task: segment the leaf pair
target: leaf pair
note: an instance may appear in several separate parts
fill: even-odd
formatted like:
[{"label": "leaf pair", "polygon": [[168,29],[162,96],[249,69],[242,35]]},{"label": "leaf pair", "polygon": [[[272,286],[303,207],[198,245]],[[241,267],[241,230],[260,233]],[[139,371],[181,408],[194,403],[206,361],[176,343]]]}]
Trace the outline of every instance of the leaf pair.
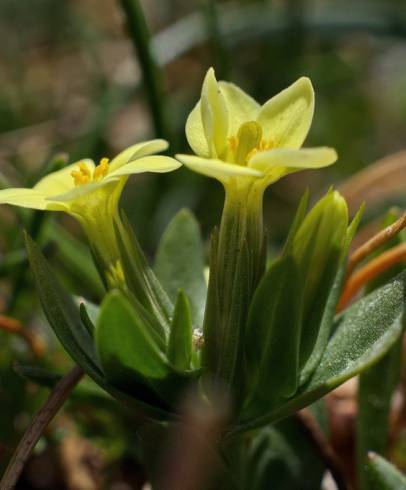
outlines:
[{"label": "leaf pair", "polygon": [[272,264],[259,284],[250,307],[246,339],[247,374],[250,391],[250,403],[260,400],[274,404],[280,400],[293,396],[301,385],[308,379],[318,362],[326,345],[331,328],[340,289],[344,262],[351,239],[359,219],[359,214],[347,231],[348,217],[347,208],[344,200],[337,192],[329,191],[327,195],[318,202],[305,217],[308,197],[307,193],[302,198],[281,258]]},{"label": "leaf pair", "polygon": [[[231,430],[232,434],[252,429],[283,418],[310,404],[347,380],[361,372],[380,359],[393,346],[404,330],[404,314],[406,291],[406,272],[403,272],[389,283],[360,300],[335,319],[333,327],[333,333],[324,350],[319,363],[307,382],[298,389],[294,396],[274,402],[258,398],[255,403],[251,403],[240,416],[240,422]],[[275,372],[281,376],[276,363],[272,372],[268,372],[270,377]],[[266,385],[261,388],[267,390]]]},{"label": "leaf pair", "polygon": [[131,397],[111,383],[105,374],[99,361],[91,334],[82,321],[78,308],[72,298],[60,285],[40,250],[30,237],[26,234],[25,238],[28,255],[37,291],[45,314],[52,328],[59,340],[73,360],[80,365],[85,372],[101,387],[113,396],[140,413],[162,420],[167,419],[169,415],[169,410],[168,406],[155,397],[151,397],[149,391],[142,386],[138,387],[137,391]]}]

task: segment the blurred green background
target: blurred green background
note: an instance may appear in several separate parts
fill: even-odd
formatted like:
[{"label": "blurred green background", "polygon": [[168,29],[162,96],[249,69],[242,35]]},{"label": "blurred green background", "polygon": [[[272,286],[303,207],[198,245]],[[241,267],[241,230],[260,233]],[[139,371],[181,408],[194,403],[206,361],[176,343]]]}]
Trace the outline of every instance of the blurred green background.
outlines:
[{"label": "blurred green background", "polygon": [[[274,249],[281,244],[302,191],[309,186],[314,198],[380,158],[406,148],[406,3],[396,0],[249,0],[229,1],[145,0],[140,3],[146,20],[135,10],[132,24],[126,26],[124,12],[137,3],[126,0],[0,0],[0,186],[30,186],[44,173],[55,154],[65,152],[69,159],[110,157],[134,142],[158,136],[167,138],[171,144],[170,153],[189,151],[184,134],[185,119],[199,97],[202,80],[208,67],[215,66],[217,77],[234,81],[261,103],[303,75],[311,77],[316,91],[316,109],[314,121],[306,146],[328,145],[337,148],[340,161],[330,169],[294,174],[268,189],[265,204],[265,217]],[[0,208],[0,313],[14,315],[45,342],[47,353],[41,364],[65,372],[69,363],[48,330],[36,307],[21,241],[22,226],[41,238],[61,278],[74,292],[95,298],[100,297],[100,286],[89,260],[80,231],[70,219],[62,216],[47,217],[4,207]],[[220,217],[223,193],[218,183],[183,169],[167,175],[144,175],[131,178],[122,202],[148,255],[152,257],[162,231],[175,212],[187,205],[198,215],[205,238]],[[8,458],[31,414],[46,395],[46,390],[26,382],[12,371],[11,362],[32,363],[30,351],[21,339],[0,331],[0,468]],[[128,453],[127,433],[112,415],[112,403],[80,428],[106,438],[111,461]],[[65,237],[57,223],[62,223],[69,232]],[[48,443],[58,437],[51,434]]]}]

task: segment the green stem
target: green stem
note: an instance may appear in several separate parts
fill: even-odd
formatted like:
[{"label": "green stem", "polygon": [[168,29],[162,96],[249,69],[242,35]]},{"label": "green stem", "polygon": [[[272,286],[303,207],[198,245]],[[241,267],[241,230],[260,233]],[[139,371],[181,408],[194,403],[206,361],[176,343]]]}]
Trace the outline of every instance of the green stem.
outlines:
[{"label": "green stem", "polygon": [[227,184],[225,202],[219,232],[213,236],[210,277],[204,329],[205,343],[203,362],[207,370],[230,385],[241,382],[242,357],[241,353],[249,305],[258,282],[264,271],[265,263],[262,206],[263,190],[251,184],[242,186],[236,182],[231,181]]},{"label": "green stem", "polygon": [[161,74],[156,62],[151,48],[150,35],[143,11],[138,0],[119,0],[126,19],[129,35],[136,50],[138,55],[138,59],[142,69],[144,80],[144,84],[152,115],[156,136],[161,137],[168,138],[169,134],[166,122],[165,111],[165,104]]}]

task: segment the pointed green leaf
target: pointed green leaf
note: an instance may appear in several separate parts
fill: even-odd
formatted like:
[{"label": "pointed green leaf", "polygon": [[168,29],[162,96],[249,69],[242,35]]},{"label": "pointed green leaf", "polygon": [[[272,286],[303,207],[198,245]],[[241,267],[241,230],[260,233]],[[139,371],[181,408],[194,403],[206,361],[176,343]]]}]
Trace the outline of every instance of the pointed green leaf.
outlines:
[{"label": "pointed green leaf", "polygon": [[167,352],[168,360],[174,367],[176,369],[182,372],[190,369],[192,357],[192,335],[193,331],[191,314],[189,302],[187,296],[181,291],[179,291],[175,307],[171,328]]},{"label": "pointed green leaf", "polygon": [[115,222],[115,230],[127,286],[136,299],[156,320],[151,324],[158,334],[165,342],[169,333],[170,324],[169,315],[173,308],[171,303],[153,271],[148,264],[141,248],[126,215],[122,212],[121,221]]},{"label": "pointed green leaf", "polygon": [[82,322],[80,317],[78,308],[69,294],[65,292],[57,281],[52,271],[37,245],[26,233],[25,240],[28,255],[37,290],[43,309],[48,320],[56,335],[67,351],[85,371],[87,369],[100,378],[102,374],[99,368],[92,338]]},{"label": "pointed green leaf", "polygon": [[18,365],[13,365],[13,369],[17,374],[26,379],[40,386],[50,388],[52,389],[62,377],[61,375],[50,371],[44,368],[36,366],[28,366],[22,365],[16,364]]},{"label": "pointed green leaf", "polygon": [[158,347],[145,324],[124,294],[117,290],[113,290],[106,295],[101,306],[96,328],[96,340],[97,350],[101,365],[107,378],[114,382],[120,382],[127,372],[134,372],[138,376],[142,376],[150,378],[161,379],[168,375],[169,367],[164,354]]},{"label": "pointed green leaf", "polygon": [[83,324],[87,330],[89,334],[93,337],[94,333],[94,325],[89,316],[84,303],[80,303],[79,307],[80,317]]},{"label": "pointed green leaf", "polygon": [[389,434],[389,417],[393,393],[400,379],[402,344],[399,340],[386,355],[377,363],[360,375],[358,387],[358,405],[356,446],[357,452],[357,464],[359,488],[363,490],[369,490],[368,479],[368,470],[365,466],[365,461],[369,451],[386,452]]},{"label": "pointed green leaf", "polygon": [[337,306],[341,293],[346,270],[346,263],[349,246],[357,229],[363,213],[363,206],[361,206],[349,226],[346,233],[345,243],[342,249],[339,261],[338,270],[328,296],[320,323],[318,335],[311,354],[300,372],[300,385],[306,382],[317,366],[324,351],[328,341],[332,329]]},{"label": "pointed green leaf", "polygon": [[309,196],[309,191],[310,190],[306,189],[301,198],[295,214],[295,216],[289,230],[288,236],[283,250],[283,255],[288,255],[291,251],[294,238],[297,232],[305,217],[308,208]]},{"label": "pointed green leaf", "polygon": [[393,346],[404,330],[404,317],[406,282],[406,271],[389,283],[354,304],[336,319],[335,331],[324,352],[319,364],[307,384],[301,387],[295,396],[270,410],[266,404],[256,414],[246,413],[240,425],[234,428],[233,433],[255,428],[285,417],[310,404],[347,380],[363,371],[383,357],[388,350]]},{"label": "pointed green leaf", "polygon": [[35,242],[26,234],[25,239],[27,251],[37,291],[46,316],[57,337],[67,352],[97,384],[126,405],[136,410],[143,412],[159,419],[168,419],[168,412],[164,410],[162,406],[154,400],[154,404],[147,403],[142,398],[137,400],[114,388],[108,383],[100,367],[92,339],[80,318],[79,311],[72,298],[60,285],[54,275],[52,270]]},{"label": "pointed green leaf", "polygon": [[247,370],[255,378],[249,383],[253,386],[252,403],[259,399],[268,404],[293,395],[297,391],[298,381],[298,370],[302,307],[302,298],[303,288],[298,269],[292,257],[286,255],[271,266],[259,284],[250,307],[246,338],[245,342]]},{"label": "pointed green leaf", "polygon": [[190,301],[193,320],[200,325],[202,325],[207,287],[203,273],[204,265],[204,250],[198,222],[189,210],[183,209],[175,216],[166,229],[159,244],[155,264],[155,271],[160,281],[173,303],[176,301],[178,290],[182,289],[187,295]]},{"label": "pointed green leaf", "polygon": [[96,328],[96,345],[101,365],[106,377],[112,385],[147,402],[157,404],[161,400],[167,408],[176,404],[179,393],[194,379],[199,372],[195,371],[186,374],[176,372],[169,363],[165,354],[151,335],[151,325],[146,322],[145,318],[123,293],[117,290],[112,290],[105,298],[101,306]]},{"label": "pointed green leaf", "polygon": [[368,488],[371,490],[406,490],[406,477],[393,465],[377,454],[375,453],[369,453],[368,458],[368,470],[369,482],[370,484]]}]

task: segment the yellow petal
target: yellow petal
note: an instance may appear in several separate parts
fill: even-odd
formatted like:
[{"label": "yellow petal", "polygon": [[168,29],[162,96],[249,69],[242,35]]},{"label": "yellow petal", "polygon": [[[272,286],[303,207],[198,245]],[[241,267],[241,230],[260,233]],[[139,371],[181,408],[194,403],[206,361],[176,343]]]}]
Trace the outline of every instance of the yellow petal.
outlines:
[{"label": "yellow petal", "polygon": [[131,146],[120,153],[110,162],[110,172],[111,172],[130,162],[134,160],[151,154],[158,153],[167,149],[169,145],[167,141],[162,139],[155,139],[144,142],[141,142]]},{"label": "yellow petal", "polygon": [[195,106],[189,115],[187,119],[185,128],[186,136],[188,142],[191,148],[196,155],[209,158],[210,154],[209,148],[203,126],[201,111],[201,102],[199,101]]},{"label": "yellow petal", "polygon": [[160,155],[153,155],[137,159],[128,163],[109,173],[104,180],[108,181],[121,176],[146,172],[154,172],[161,173],[173,171],[180,167],[180,163],[173,158]]},{"label": "yellow petal", "polygon": [[11,188],[11,189],[0,190],[0,204],[8,204],[26,208],[42,210],[48,209],[48,204],[46,201],[44,194],[35,190],[26,188]]},{"label": "yellow petal", "polygon": [[298,169],[315,169],[331,165],[337,160],[337,154],[334,149],[326,147],[313,148],[295,150],[285,149],[275,149],[256,153],[250,160],[248,166],[264,172],[275,167],[284,167],[288,169],[288,172]]},{"label": "yellow petal", "polygon": [[89,159],[83,159],[67,166],[55,172],[50,173],[40,180],[33,188],[48,197],[61,194],[69,191],[75,187],[74,180],[71,174],[71,172],[78,168],[79,164],[83,162],[88,166],[91,172],[95,167],[94,162]]},{"label": "yellow petal", "polygon": [[301,147],[308,133],[311,124],[314,111],[314,91],[310,80],[303,76],[289,87],[272,98],[262,106],[259,112],[257,120],[262,127],[264,140],[270,140],[273,146],[279,148],[286,148],[297,149]]},{"label": "yellow petal", "polygon": [[81,185],[75,186],[67,192],[56,195],[50,196],[46,198],[47,202],[52,203],[58,203],[65,202],[69,206],[71,202],[75,201],[85,196],[90,194],[98,189],[106,186],[111,183],[119,180],[119,177],[116,177],[109,180],[105,178],[99,181],[94,181]]},{"label": "yellow petal", "polygon": [[228,116],[226,104],[216,79],[213,68],[210,68],[205,77],[202,89],[201,98],[201,115],[205,137],[212,157],[219,157],[223,152],[227,143],[228,127]]},{"label": "yellow petal", "polygon": [[204,175],[215,178],[223,182],[229,177],[241,177],[258,178],[264,176],[261,171],[251,168],[234,164],[227,163],[217,159],[207,159],[195,156],[179,154],[175,157],[186,166],[192,170]]},{"label": "yellow petal", "polygon": [[228,134],[232,136],[237,134],[239,129],[242,124],[248,121],[256,121],[260,107],[260,106],[256,101],[237,86],[232,83],[221,81],[219,83],[220,88],[225,100],[229,117],[229,125]]},{"label": "yellow petal", "polygon": [[[256,120],[260,106],[255,100],[234,84],[227,82],[221,81],[216,85],[220,90],[222,98],[224,99],[226,110],[228,112],[227,119],[227,125],[228,129],[225,137],[237,134],[240,127],[244,122]],[[186,124],[186,136],[189,144],[196,155],[203,157],[210,157],[210,151],[202,121],[202,116],[201,101],[199,101],[189,115]]]}]

